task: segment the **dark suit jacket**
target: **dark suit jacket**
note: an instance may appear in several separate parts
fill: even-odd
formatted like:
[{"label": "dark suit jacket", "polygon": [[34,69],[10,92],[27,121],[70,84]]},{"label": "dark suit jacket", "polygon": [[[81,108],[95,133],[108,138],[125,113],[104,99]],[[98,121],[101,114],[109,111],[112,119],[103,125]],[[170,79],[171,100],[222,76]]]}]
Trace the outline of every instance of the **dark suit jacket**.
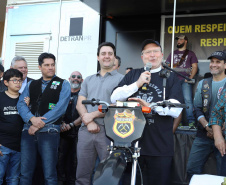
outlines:
[{"label": "dark suit jacket", "polygon": [[7,87],[5,85],[3,80],[1,80],[0,83],[0,92],[3,92],[7,90]]},{"label": "dark suit jacket", "polygon": [[30,80],[34,80],[34,79],[27,77],[27,82],[32,81]]}]

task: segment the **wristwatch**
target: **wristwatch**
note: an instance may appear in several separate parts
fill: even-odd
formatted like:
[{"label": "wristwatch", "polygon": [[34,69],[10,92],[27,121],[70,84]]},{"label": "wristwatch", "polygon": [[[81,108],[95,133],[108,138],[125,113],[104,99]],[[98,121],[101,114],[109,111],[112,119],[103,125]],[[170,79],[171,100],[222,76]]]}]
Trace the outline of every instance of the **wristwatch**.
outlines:
[{"label": "wristwatch", "polygon": [[208,125],[208,123],[207,123],[204,128],[205,128],[205,130]]},{"label": "wristwatch", "polygon": [[73,123],[69,123],[70,126],[73,127],[74,127],[74,124]]}]

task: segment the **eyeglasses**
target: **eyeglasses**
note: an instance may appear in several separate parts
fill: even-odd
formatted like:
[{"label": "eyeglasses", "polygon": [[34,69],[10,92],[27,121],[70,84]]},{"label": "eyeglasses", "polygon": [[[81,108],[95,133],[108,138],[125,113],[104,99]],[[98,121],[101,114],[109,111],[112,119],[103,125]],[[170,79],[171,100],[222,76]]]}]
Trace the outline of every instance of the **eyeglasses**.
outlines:
[{"label": "eyeglasses", "polygon": [[151,50],[143,51],[142,54],[147,55],[149,55],[153,53],[154,54],[156,54],[160,52],[160,49],[156,50]]},{"label": "eyeglasses", "polygon": [[14,79],[15,80],[9,80],[7,81],[11,81],[15,84],[24,82],[22,80],[18,80]]},{"label": "eyeglasses", "polygon": [[82,79],[82,76],[80,75],[72,75],[71,78],[76,78],[77,76],[77,79]]}]

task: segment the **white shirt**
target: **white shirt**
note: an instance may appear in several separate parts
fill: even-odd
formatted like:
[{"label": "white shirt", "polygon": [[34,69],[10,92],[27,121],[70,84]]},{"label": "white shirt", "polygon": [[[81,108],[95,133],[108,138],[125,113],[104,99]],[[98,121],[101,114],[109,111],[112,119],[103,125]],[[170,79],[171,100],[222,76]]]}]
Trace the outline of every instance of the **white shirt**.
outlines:
[{"label": "white shirt", "polygon": [[[136,92],[138,91],[138,87],[135,81],[134,83],[133,83],[129,85],[125,85],[121,87],[116,88],[113,92],[111,96],[111,101],[114,105],[118,99],[119,102],[120,101],[126,101],[126,99]],[[169,109],[168,107],[163,108],[162,106],[157,106],[155,109],[155,113],[156,111],[159,115],[166,116],[173,116],[171,117],[176,118],[179,116],[183,109],[181,108],[173,108],[173,107]],[[150,72],[153,73],[159,72],[162,69],[161,66],[159,68],[151,70]],[[169,100],[174,103],[181,103],[178,101],[173,99]]]},{"label": "white shirt", "polygon": [[22,93],[25,88],[27,84],[27,77],[23,82],[20,90],[19,91],[20,94],[22,94]]}]

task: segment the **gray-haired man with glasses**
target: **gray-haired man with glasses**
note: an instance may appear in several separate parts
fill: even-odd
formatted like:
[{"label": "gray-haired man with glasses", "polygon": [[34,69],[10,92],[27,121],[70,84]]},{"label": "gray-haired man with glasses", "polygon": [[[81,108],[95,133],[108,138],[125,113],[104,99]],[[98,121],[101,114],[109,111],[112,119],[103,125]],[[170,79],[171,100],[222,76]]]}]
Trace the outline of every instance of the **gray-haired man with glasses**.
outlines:
[{"label": "gray-haired man with glasses", "polygon": [[[22,93],[25,87],[29,81],[34,80],[31,78],[27,77],[28,70],[27,66],[27,62],[25,58],[21,56],[15,56],[12,60],[10,68],[16,69],[20,71],[23,75],[23,82],[20,90],[19,91],[20,95]],[[0,92],[2,92],[8,89],[7,88],[5,85],[0,88]]]},{"label": "gray-haired man with glasses", "polygon": [[[177,118],[180,114],[182,110],[179,108],[172,108],[165,111],[165,108],[159,107],[162,111],[157,112],[153,117],[147,120],[143,135],[140,141],[141,151],[141,156],[139,161],[144,181],[144,185],[166,185],[170,184],[170,178],[171,166],[174,153],[173,128],[173,118]],[[162,68],[161,66],[163,55],[161,46],[158,42],[151,39],[147,39],[142,43],[141,50],[141,58],[143,61],[145,67],[138,69],[134,69],[127,73],[112,94],[111,99],[112,103],[116,103],[116,100],[123,101],[130,100],[139,102],[143,106],[149,106],[153,102],[163,101],[163,79],[158,75]],[[182,103],[183,99],[181,92],[181,87],[175,75],[171,74],[167,80],[166,89],[166,100],[173,99]],[[130,178],[123,178],[123,185],[127,185]],[[147,64],[153,65],[152,66],[150,71],[146,70]],[[146,90],[141,89],[145,83],[147,86]],[[140,180],[139,176],[136,180]],[[140,182],[136,183],[140,185]]]}]

